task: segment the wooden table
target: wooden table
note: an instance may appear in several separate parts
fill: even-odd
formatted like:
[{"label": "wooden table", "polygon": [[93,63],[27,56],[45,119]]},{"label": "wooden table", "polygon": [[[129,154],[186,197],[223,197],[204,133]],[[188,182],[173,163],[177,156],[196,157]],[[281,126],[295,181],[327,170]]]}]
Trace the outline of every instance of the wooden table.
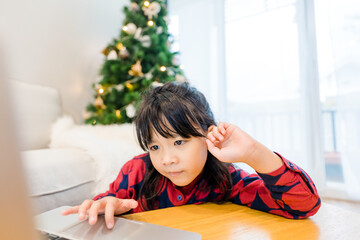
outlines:
[{"label": "wooden table", "polygon": [[152,223],[165,226],[196,232],[201,234],[203,240],[214,239],[218,240],[221,239],[304,239],[308,240],[315,239],[360,239],[360,214],[339,208],[332,205],[323,203],[318,213],[314,216],[307,219],[299,220],[293,220],[241,206],[230,203],[219,205],[212,203],[208,203],[200,205],[188,205],[133,214],[123,215],[124,218]]}]

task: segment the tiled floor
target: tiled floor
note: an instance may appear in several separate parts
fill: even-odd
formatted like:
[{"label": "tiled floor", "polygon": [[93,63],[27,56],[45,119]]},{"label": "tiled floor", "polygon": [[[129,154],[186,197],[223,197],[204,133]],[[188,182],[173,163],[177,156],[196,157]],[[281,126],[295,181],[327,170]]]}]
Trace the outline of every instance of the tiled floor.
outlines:
[{"label": "tiled floor", "polygon": [[336,206],[342,208],[352,211],[357,212],[360,214],[360,202],[347,201],[341,200],[332,199],[326,198],[322,198],[322,202],[331,204]]}]

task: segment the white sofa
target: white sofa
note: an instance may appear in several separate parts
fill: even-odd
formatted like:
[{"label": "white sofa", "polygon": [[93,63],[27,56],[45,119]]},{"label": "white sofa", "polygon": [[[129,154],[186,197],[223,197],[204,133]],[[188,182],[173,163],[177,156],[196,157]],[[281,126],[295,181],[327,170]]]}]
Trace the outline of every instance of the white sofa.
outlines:
[{"label": "white sofa", "polygon": [[[56,89],[48,87],[15,81],[11,81],[10,83],[13,98],[16,120],[20,142],[21,155],[26,175],[30,198],[34,204],[34,215],[64,205],[78,205],[85,199],[94,197],[95,192],[102,192],[111,181],[110,179],[115,177],[122,165],[133,156],[141,152],[140,148],[136,145],[132,126],[122,127],[117,126],[99,127],[76,125],[68,119],[61,119],[62,113],[60,94]],[[115,136],[108,138],[110,131]],[[110,175],[109,169],[113,170]]]}]

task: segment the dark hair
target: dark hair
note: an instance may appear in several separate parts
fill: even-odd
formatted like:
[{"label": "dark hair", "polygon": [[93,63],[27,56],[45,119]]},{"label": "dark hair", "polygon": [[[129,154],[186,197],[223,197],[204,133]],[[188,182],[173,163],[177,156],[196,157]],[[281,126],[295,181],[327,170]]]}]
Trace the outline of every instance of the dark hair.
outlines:
[{"label": "dark hair", "polygon": [[[136,131],[138,141],[143,150],[148,151],[148,146],[151,142],[151,131],[152,129],[162,136],[166,138],[172,137],[177,134],[185,138],[194,137],[205,137],[199,129],[206,133],[209,127],[216,124],[212,112],[204,95],[195,88],[186,83],[168,82],[162,86],[150,89],[144,93],[143,99],[135,119]],[[229,197],[232,187],[232,182],[228,168],[229,164],[221,162],[209,152],[204,168],[204,178],[207,183],[209,190],[217,188],[223,193],[223,197],[219,202],[226,201]],[[166,181],[165,177],[158,173],[149,160],[149,162],[139,196],[141,205],[144,210],[150,210],[155,208],[156,198],[162,190]]]}]

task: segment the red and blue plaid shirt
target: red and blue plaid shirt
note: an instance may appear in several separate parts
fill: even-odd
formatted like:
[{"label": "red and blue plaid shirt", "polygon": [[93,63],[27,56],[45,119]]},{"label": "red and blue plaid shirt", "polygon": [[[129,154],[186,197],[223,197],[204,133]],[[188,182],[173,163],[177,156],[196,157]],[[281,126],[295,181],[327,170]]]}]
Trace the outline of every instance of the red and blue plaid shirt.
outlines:
[{"label": "red and blue plaid shirt", "polygon": [[[231,202],[242,205],[246,205],[251,208],[295,219],[304,218],[314,215],[320,207],[321,202],[314,183],[304,171],[293,163],[279,155],[282,159],[284,163],[282,167],[268,174],[250,174],[241,169],[229,168],[233,184],[233,188],[230,197]],[[159,208],[164,208],[188,204],[199,204],[219,200],[223,195],[219,189],[207,190],[205,181],[200,175],[190,185],[183,187],[179,187],[173,184],[170,180],[166,179],[165,186],[157,198]],[[124,165],[114,182],[110,184],[109,190],[104,193],[97,195],[93,200],[97,200],[107,196],[113,196],[122,199],[134,199],[140,202],[139,193],[145,174],[147,165],[150,161],[149,155],[146,153],[135,157]],[[144,211],[139,204],[137,208],[131,210],[129,213],[135,213]]]}]

